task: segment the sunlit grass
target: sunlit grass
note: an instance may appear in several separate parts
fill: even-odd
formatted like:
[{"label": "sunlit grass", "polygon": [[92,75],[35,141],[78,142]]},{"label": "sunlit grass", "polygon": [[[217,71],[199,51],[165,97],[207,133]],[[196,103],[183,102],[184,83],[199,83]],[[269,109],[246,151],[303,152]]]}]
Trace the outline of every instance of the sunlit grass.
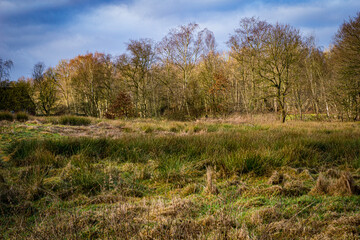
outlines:
[{"label": "sunlit grass", "polygon": [[[0,195],[2,210],[0,230],[10,239],[20,238],[35,239],[41,237],[80,239],[113,237],[118,238],[149,236],[149,238],[178,239],[182,236],[198,239],[240,239],[245,236],[266,237],[285,239],[308,238],[314,236],[336,238],[347,236],[349,228],[355,234],[359,233],[356,223],[360,218],[357,205],[360,196],[354,194],[341,196],[310,194],[317,184],[316,179],[330,168],[352,172],[355,183],[359,184],[360,129],[358,123],[318,122],[308,122],[290,121],[285,124],[237,121],[233,119],[187,122],[156,120],[113,121],[107,120],[100,124],[92,118],[93,125],[81,127],[81,132],[88,131],[88,137],[67,136],[65,130],[73,130],[77,127],[52,124],[10,123],[1,126],[2,132],[1,144],[2,154],[8,160],[1,162],[0,177]],[[209,181],[206,176],[210,166],[214,172],[212,181],[218,192],[212,194],[205,190]],[[95,129],[99,133],[110,131],[119,131],[117,138],[101,137],[90,137]],[[51,131],[54,126],[58,129],[63,129],[63,136]],[[272,184],[277,176],[274,171],[282,178],[278,183]],[[328,231],[330,225],[337,231]],[[23,229],[24,223],[30,231]]]}]

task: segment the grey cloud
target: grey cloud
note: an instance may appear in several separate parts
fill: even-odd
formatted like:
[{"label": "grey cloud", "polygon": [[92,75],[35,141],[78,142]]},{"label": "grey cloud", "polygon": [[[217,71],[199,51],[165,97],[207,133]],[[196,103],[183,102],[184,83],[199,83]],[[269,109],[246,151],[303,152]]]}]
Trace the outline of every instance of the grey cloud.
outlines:
[{"label": "grey cloud", "polygon": [[0,0],[0,16],[5,17],[16,14],[19,14],[43,8],[54,8],[67,4],[71,2],[71,0],[58,0],[54,1],[42,0],[31,0],[31,2],[28,1],[30,0]]},{"label": "grey cloud", "polygon": [[[347,1],[329,1],[323,0],[282,4],[273,3],[226,0],[202,0],[198,1],[188,0],[169,1],[153,0],[136,0],[129,3],[114,1],[108,4],[104,4],[73,16],[70,22],[63,26],[40,24],[11,28],[6,23],[0,24],[0,56],[13,59],[14,63],[13,79],[31,73],[31,69],[37,61],[43,61],[49,66],[54,66],[62,59],[68,59],[87,52],[99,51],[117,55],[125,51],[125,44],[128,40],[148,37],[158,41],[167,34],[169,29],[194,21],[214,32],[220,49],[226,49],[226,42],[229,36],[238,25],[239,20],[244,17],[257,16],[272,23],[278,22],[290,24],[300,29],[305,34],[315,34],[318,40],[319,45],[327,46],[341,23],[349,16],[354,16],[356,11],[360,6],[360,2],[351,0]],[[39,7],[43,6],[48,1],[37,1]],[[71,4],[64,0],[60,4]],[[26,1],[15,1],[19,4]],[[0,1],[0,6],[6,1]]]}]

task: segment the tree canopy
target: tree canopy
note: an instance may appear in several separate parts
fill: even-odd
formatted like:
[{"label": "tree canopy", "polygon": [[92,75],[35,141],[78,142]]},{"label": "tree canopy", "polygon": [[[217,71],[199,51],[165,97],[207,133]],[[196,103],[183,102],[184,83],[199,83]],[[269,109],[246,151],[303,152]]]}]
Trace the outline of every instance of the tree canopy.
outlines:
[{"label": "tree canopy", "polygon": [[[44,63],[39,63],[34,66],[32,79],[9,83],[12,61],[0,59],[1,109],[9,110],[30,109],[38,114],[49,115],[62,113],[114,118],[119,117],[164,117],[176,119],[190,119],[202,116],[221,116],[236,112],[249,114],[277,112],[283,123],[289,114],[296,115],[302,119],[305,113],[313,113],[318,116],[335,117],[340,119],[359,120],[360,113],[360,13],[340,26],[332,48],[324,50],[316,46],[313,37],[304,37],[300,30],[286,24],[272,24],[256,18],[243,18],[227,42],[230,51],[218,51],[215,36],[209,29],[201,29],[197,23],[191,23],[171,29],[159,43],[147,38],[129,40],[125,53],[114,57],[108,54],[96,52],[77,56],[68,60],[61,60],[57,66],[46,69]],[[19,93],[10,93],[28,106],[16,105],[8,94],[11,87]],[[24,97],[16,94],[22,93]]]}]

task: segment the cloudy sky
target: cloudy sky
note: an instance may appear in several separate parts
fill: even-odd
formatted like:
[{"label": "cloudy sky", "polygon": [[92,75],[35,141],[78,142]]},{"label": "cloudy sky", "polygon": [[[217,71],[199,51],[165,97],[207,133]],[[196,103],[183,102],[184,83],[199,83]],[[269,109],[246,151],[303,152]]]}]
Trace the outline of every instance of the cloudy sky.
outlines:
[{"label": "cloudy sky", "polygon": [[31,76],[32,69],[35,63],[42,61],[48,66],[54,66],[62,59],[69,59],[81,54],[98,51],[108,53],[114,56],[124,53],[128,39],[151,38],[158,41],[168,33],[169,29],[192,22],[198,23],[201,28],[207,28],[214,32],[220,49],[227,50],[226,41],[237,26],[241,18],[254,16],[272,23],[286,23],[299,28],[304,35],[315,35],[318,45],[327,48],[340,25],[360,11],[360,0],[267,0],[124,0],[0,0],[0,58],[13,60],[14,64],[11,74],[11,79],[15,80],[22,76]]}]

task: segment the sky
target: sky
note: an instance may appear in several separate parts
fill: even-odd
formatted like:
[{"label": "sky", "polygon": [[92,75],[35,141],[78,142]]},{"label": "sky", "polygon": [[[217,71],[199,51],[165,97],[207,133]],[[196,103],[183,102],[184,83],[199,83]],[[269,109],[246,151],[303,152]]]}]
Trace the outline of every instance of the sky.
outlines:
[{"label": "sky", "polygon": [[304,36],[315,35],[317,45],[326,49],[332,42],[334,36],[342,23],[355,15],[360,9],[360,0],[267,0],[123,0],[0,0],[0,57],[4,60],[11,59],[14,63],[11,73],[11,80],[17,80],[20,76],[30,77],[34,65],[39,62],[43,62],[47,67],[56,66],[61,59],[70,59],[78,55],[98,51],[116,56],[126,52],[126,44],[131,39],[149,38],[159,41],[173,28],[193,22],[198,23],[201,28],[207,28],[214,32],[219,50],[227,50],[226,42],[244,17],[255,17],[273,24],[277,22],[290,25],[299,29]]}]

